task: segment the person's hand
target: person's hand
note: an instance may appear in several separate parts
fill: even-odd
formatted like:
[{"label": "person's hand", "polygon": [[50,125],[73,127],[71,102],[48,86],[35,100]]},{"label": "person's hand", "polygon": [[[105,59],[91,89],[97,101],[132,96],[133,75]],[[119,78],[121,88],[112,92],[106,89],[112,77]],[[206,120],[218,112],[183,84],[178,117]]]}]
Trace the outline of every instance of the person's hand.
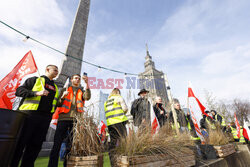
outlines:
[{"label": "person's hand", "polygon": [[88,78],[85,74],[83,77],[82,75],[82,79],[85,81],[86,85],[86,89],[89,89]]},{"label": "person's hand", "polygon": [[50,91],[45,90],[41,90],[43,91],[36,92],[35,95],[38,96],[48,96],[49,92]]},{"label": "person's hand", "polygon": [[87,85],[88,81],[88,77],[84,75],[83,77],[82,75],[82,78]]},{"label": "person's hand", "polygon": [[62,95],[61,99],[64,99],[69,93],[69,91],[64,91]]},{"label": "person's hand", "polygon": [[164,111],[161,110],[160,113],[161,115],[164,114]]}]

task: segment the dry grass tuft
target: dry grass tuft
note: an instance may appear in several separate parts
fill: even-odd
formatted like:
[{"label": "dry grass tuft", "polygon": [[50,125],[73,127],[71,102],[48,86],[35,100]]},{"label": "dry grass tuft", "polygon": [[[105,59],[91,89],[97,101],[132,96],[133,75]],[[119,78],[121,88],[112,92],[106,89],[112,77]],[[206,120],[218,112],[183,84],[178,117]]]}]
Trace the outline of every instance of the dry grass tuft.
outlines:
[{"label": "dry grass tuft", "polygon": [[217,130],[211,130],[209,131],[208,144],[213,145],[224,145],[229,143],[230,139],[229,137],[224,134],[220,128],[215,129]]},{"label": "dry grass tuft", "polygon": [[86,156],[97,155],[101,153],[102,149],[99,138],[97,134],[97,127],[93,120],[93,117],[88,116],[86,112],[82,113],[76,113],[76,117],[75,115],[76,121],[74,122],[73,133],[73,137],[72,146],[70,154],[76,156]]},{"label": "dry grass tuft", "polygon": [[193,145],[193,141],[191,140],[190,139],[190,135],[186,133],[181,134],[177,137],[175,134],[170,127],[171,126],[166,125],[165,126],[161,128],[158,134],[154,135],[151,134],[151,128],[150,126],[144,127],[139,128],[137,132],[132,131],[126,138],[121,140],[121,142],[118,147],[117,146],[115,150],[118,155],[132,156],[137,155],[149,155],[162,154],[166,154],[166,153],[171,155],[172,151],[174,155],[174,150],[182,150],[184,146],[189,146]]}]

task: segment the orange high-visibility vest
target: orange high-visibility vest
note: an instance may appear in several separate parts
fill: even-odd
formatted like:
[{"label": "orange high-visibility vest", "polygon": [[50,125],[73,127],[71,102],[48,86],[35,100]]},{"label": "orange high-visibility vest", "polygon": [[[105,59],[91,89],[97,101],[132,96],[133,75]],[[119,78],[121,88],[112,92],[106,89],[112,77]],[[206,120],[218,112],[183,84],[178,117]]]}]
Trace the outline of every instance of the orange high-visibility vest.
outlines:
[{"label": "orange high-visibility vest", "polygon": [[[59,114],[62,113],[68,113],[70,111],[71,105],[73,98],[74,95],[72,87],[69,87],[68,89],[69,93],[65,98],[61,107],[60,108]],[[81,89],[78,89],[76,96],[76,107],[78,112],[84,112],[83,107],[85,103],[85,100],[82,99],[83,93]]]}]

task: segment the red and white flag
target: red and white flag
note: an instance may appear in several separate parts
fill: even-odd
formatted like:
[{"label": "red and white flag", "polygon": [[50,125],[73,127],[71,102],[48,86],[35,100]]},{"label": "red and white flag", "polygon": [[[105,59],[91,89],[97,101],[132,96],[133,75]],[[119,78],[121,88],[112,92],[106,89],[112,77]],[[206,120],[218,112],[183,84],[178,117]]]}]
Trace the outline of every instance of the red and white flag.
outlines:
[{"label": "red and white flag", "polygon": [[208,116],[212,118],[212,117],[205,113],[205,109],[206,109],[199,100],[194,94],[192,88],[191,87],[191,83],[189,83],[188,86],[188,98],[191,99],[195,99],[203,115],[206,115],[208,118]]},{"label": "red and white flag", "polygon": [[16,97],[15,94],[17,88],[21,83],[22,78],[29,74],[31,74],[37,71],[37,67],[31,51],[29,51],[14,68],[9,74],[0,81],[0,108],[11,109]]},{"label": "red and white flag", "polygon": [[98,135],[100,136],[102,143],[106,137],[106,128],[107,128],[106,124],[102,121],[101,121],[98,127]]},{"label": "red and white flag", "polygon": [[235,123],[237,131],[237,135],[239,139],[240,137],[240,125],[236,116],[236,113],[234,113],[235,119]]},{"label": "red and white flag", "polygon": [[246,122],[245,123],[245,119],[244,121],[243,134],[243,135],[249,142],[250,132],[250,131]]},{"label": "red and white flag", "polygon": [[151,102],[150,116],[151,120],[152,134],[154,134],[158,133],[159,129],[160,129],[160,125],[154,111],[153,107],[152,103],[153,104],[151,100],[150,104]]},{"label": "red and white flag", "polygon": [[205,140],[198,125],[198,124],[193,111],[190,105],[189,107],[189,111],[190,109],[191,116],[195,129],[196,133],[200,138],[201,141],[205,142]]},{"label": "red and white flag", "polygon": [[59,115],[59,113],[60,107],[57,107],[52,117],[52,119],[50,123],[50,127],[53,129],[56,129],[58,121]]}]

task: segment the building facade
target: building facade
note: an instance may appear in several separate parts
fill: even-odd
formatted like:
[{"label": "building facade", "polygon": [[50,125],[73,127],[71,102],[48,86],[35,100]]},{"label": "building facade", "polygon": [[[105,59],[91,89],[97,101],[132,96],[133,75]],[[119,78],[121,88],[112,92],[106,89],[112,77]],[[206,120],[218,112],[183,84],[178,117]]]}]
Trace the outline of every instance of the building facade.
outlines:
[{"label": "building facade", "polygon": [[146,51],[146,55],[145,60],[146,60],[144,64],[145,71],[139,74],[140,85],[140,89],[144,88],[148,90],[149,90],[149,95],[148,95],[150,99],[154,100],[156,96],[160,96],[162,99],[164,106],[166,106],[168,102],[167,92],[164,78],[164,74],[163,72],[158,70],[155,68],[155,64],[152,59],[151,55],[149,53],[148,48]]}]

